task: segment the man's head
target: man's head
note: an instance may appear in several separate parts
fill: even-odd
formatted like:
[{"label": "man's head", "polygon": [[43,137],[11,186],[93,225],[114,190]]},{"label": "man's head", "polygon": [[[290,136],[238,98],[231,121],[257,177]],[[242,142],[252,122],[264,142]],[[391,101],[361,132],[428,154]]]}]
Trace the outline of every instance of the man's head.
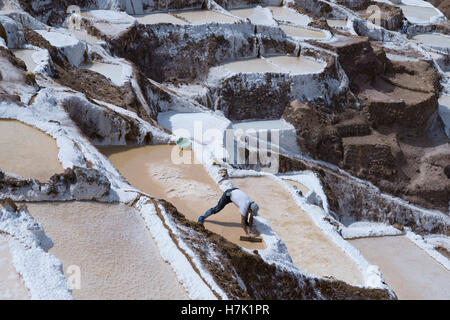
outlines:
[{"label": "man's head", "polygon": [[252,202],[250,206],[250,209],[253,216],[257,216],[258,214],[259,206],[254,202]]}]

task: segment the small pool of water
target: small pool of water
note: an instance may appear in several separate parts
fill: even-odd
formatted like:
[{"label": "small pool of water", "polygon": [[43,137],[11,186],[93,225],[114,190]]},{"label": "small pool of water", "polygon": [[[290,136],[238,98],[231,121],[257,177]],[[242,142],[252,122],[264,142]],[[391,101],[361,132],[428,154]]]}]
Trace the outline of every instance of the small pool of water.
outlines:
[{"label": "small pool of water", "polygon": [[304,38],[313,39],[322,39],[327,38],[327,34],[325,32],[306,28],[293,26],[285,25],[280,25],[280,28],[288,35],[292,37]]},{"label": "small pool of water", "polygon": [[416,40],[423,44],[432,46],[437,47],[443,47],[450,48],[450,37],[439,34],[421,34],[414,36],[412,39]]},{"label": "small pool of water", "polygon": [[152,24],[169,23],[181,25],[184,25],[188,23],[176,17],[175,16],[169,13],[153,13],[151,14],[147,14],[145,15],[133,16],[137,19],[139,23],[143,24],[147,24],[151,25]]},{"label": "small pool of water", "polygon": [[239,19],[223,14],[214,11],[204,10],[199,10],[195,11],[191,11],[181,12],[174,13],[175,16],[185,20],[192,24],[220,23],[234,23],[239,21]]},{"label": "small pool of water", "polygon": [[59,150],[54,139],[45,133],[35,128],[14,120],[0,120],[0,169],[5,172],[14,173],[26,178],[35,178],[43,182],[47,181],[51,176],[57,173],[62,173],[64,170],[58,159]]},{"label": "small pool of water", "polygon": [[136,210],[123,204],[108,204],[92,202],[61,202],[53,203],[26,203],[31,216],[42,224],[48,237],[54,242],[54,247],[48,251],[62,261],[64,271],[68,277],[74,276],[78,267],[80,278],[79,287],[73,289],[73,295],[77,299],[186,299],[187,295],[170,266],[164,262],[160,256],[159,251],[150,233],[146,228],[142,219]]},{"label": "small pool of water", "polygon": [[111,81],[114,85],[119,86],[120,86],[124,84],[124,80],[122,67],[121,65],[106,63],[96,62],[94,62],[89,64],[83,65],[81,65],[80,68],[87,69],[99,73],[103,75]]},{"label": "small pool of water", "polygon": [[450,272],[432,258],[423,250],[417,246],[405,236],[387,236],[389,237],[365,238],[355,239],[350,241],[370,262],[379,266],[384,277],[387,283],[394,291],[400,299],[439,299],[450,300]]}]

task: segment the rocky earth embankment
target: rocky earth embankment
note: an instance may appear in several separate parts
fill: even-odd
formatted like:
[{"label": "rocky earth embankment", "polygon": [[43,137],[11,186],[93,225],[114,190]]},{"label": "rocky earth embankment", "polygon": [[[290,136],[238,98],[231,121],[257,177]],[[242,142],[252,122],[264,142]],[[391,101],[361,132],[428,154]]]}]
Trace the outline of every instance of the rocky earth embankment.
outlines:
[{"label": "rocky earth embankment", "polygon": [[440,76],[431,63],[426,61],[395,61],[387,59],[384,49],[362,37],[348,37],[343,45],[319,44],[337,52],[340,63],[349,78],[351,91],[356,94],[358,104],[340,110],[294,101],[285,111],[283,117],[296,127],[299,138],[298,142],[301,149],[306,150],[314,157],[337,165],[355,176],[372,182],[384,191],[429,208],[447,211],[450,188],[450,181],[445,173],[449,164],[450,149],[441,119],[437,115],[438,105],[437,100],[440,87],[439,81]]}]

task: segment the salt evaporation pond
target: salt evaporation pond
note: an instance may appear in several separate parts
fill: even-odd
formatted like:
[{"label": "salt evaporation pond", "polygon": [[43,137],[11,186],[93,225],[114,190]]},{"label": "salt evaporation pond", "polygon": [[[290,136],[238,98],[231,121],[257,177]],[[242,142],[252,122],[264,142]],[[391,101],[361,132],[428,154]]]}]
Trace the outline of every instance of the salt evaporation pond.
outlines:
[{"label": "salt evaporation pond", "polygon": [[195,11],[178,12],[174,15],[183,19],[187,21],[192,24],[220,23],[234,23],[240,21],[237,18],[220,13],[214,11],[204,10],[198,10]]},{"label": "salt evaporation pond", "polygon": [[274,7],[270,6],[266,8],[268,8],[271,10],[273,15],[274,19],[281,21],[286,21],[296,25],[303,25],[305,26],[309,24],[312,20],[311,18],[306,15],[298,13],[293,9],[288,8],[284,7]]},{"label": "salt evaporation pond", "polygon": [[240,60],[222,65],[230,71],[236,73],[257,73],[272,72],[284,73],[303,74],[321,72],[325,66],[325,63],[302,57],[288,56],[275,56],[262,59],[259,58],[255,59]]},{"label": "salt evaporation pond", "polygon": [[372,263],[378,265],[387,283],[394,291],[397,295],[399,299],[437,299],[450,300],[450,272],[432,258],[423,250],[417,246],[405,236],[386,236],[388,237],[364,238],[349,240],[353,245],[360,250],[365,257]]},{"label": "salt evaporation pond", "polygon": [[290,193],[286,190],[275,180],[269,177],[232,178],[233,185],[245,191],[260,207],[259,215],[268,220],[272,228],[280,237],[286,245],[294,264],[308,273],[323,276],[332,276],[353,285],[360,285],[364,283],[361,273],[351,258],[330,239],[297,204]]},{"label": "salt evaporation pond", "polygon": [[0,234],[0,300],[26,300],[30,299],[30,295],[22,280],[20,276],[13,265],[12,258],[9,248],[8,239],[7,237]]},{"label": "salt evaporation pond", "polygon": [[169,23],[173,24],[184,25],[188,23],[180,19],[169,13],[151,13],[153,14],[148,14],[144,15],[134,16],[138,21],[139,23],[144,24],[153,25],[151,24]]},{"label": "salt evaporation pond", "polygon": [[306,28],[294,26],[286,25],[280,25],[280,27],[288,36],[301,38],[318,39],[322,39],[327,38],[327,34],[325,32]]},{"label": "salt evaporation pond", "polygon": [[439,47],[444,48],[442,47],[450,48],[450,37],[439,34],[421,34],[414,36],[412,39],[416,40],[423,44],[435,47]]},{"label": "salt evaporation pond", "polygon": [[33,71],[38,65],[33,58],[33,54],[39,52],[38,50],[30,49],[19,49],[15,50],[12,50],[15,56],[20,59],[24,62],[29,72],[33,72]]},{"label": "salt evaporation pond", "polygon": [[48,237],[54,242],[54,247],[48,251],[62,261],[65,275],[72,278],[79,269],[80,276],[79,288],[74,288],[73,295],[77,299],[188,299],[187,294],[169,265],[162,260],[157,247],[138,212],[134,209],[123,204],[107,204],[92,202],[66,202],[48,203],[26,203],[31,216],[42,224]]},{"label": "salt evaporation pond", "polygon": [[435,9],[436,8],[430,7],[415,6],[403,5],[398,6],[402,9],[404,15],[407,19],[409,21],[413,23],[417,23],[422,24],[431,22],[432,18],[437,17],[441,14]]},{"label": "salt evaporation pond", "polygon": [[35,178],[41,181],[46,181],[53,175],[57,173],[62,173],[64,170],[58,159],[59,150],[54,139],[40,130],[14,120],[0,120],[0,169],[5,172],[17,174],[25,178]]},{"label": "salt evaporation pond", "polygon": [[119,86],[123,85],[124,82],[123,71],[122,65],[118,64],[105,63],[97,62],[93,62],[85,65],[81,65],[80,68],[86,69],[99,73],[103,75],[110,80],[114,85]]},{"label": "salt evaporation pond", "polygon": [[[192,153],[190,158],[192,164],[184,163],[176,164],[182,160],[178,158],[179,149],[175,146],[163,145],[154,145],[134,148],[128,147],[114,147],[100,148],[103,152],[126,179],[135,187],[155,197],[164,199],[172,203],[188,219],[194,221],[208,209],[215,206],[223,193],[208,174],[203,165],[194,163]],[[265,249],[265,243],[253,243],[240,241],[239,237],[244,234],[241,224],[241,216],[236,206],[231,204],[219,213],[210,217],[205,221],[204,226],[208,229],[223,236],[228,240],[249,249]]]}]

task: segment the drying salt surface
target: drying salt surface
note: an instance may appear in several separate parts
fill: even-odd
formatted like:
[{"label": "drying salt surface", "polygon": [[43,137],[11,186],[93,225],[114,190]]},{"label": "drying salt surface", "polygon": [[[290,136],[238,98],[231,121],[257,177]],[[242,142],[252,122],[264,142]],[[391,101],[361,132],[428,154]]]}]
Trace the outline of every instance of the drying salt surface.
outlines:
[{"label": "drying salt surface", "polygon": [[270,72],[287,73],[300,74],[315,73],[323,70],[326,65],[325,63],[302,57],[289,56],[285,55],[286,56],[278,56],[268,57],[264,59],[257,58],[255,59],[240,60],[225,64],[223,66],[233,73],[257,73]]},{"label": "drying salt surface", "polygon": [[4,236],[0,234],[0,300],[26,300],[30,299],[29,293],[19,275],[15,269],[12,262],[12,257],[10,253],[9,248],[8,239]]},{"label": "drying salt surface", "polygon": [[247,193],[260,207],[260,215],[269,221],[272,228],[280,237],[284,242],[292,259],[294,264],[308,273],[323,276],[332,276],[338,279],[354,285],[363,285],[363,280],[362,275],[354,262],[347,256],[345,252],[335,245],[314,223],[307,213],[302,210],[296,203],[291,194],[287,191],[275,180],[269,177],[248,177],[244,178],[233,178],[232,182],[235,187],[238,187]]},{"label": "drying salt surface", "polygon": [[58,154],[59,150],[54,139],[43,132],[35,128],[14,120],[0,120],[0,169],[5,172],[17,174],[25,178],[35,178],[41,181],[46,181],[53,175],[64,171],[62,166],[58,159]]},{"label": "drying salt surface", "polygon": [[423,250],[417,246],[405,236],[386,236],[388,237],[365,238],[355,239],[350,241],[370,262],[379,266],[384,277],[387,283],[394,291],[400,299],[450,299],[450,272],[432,258]]},{"label": "drying salt surface", "polygon": [[81,30],[75,29],[69,29],[72,34],[77,38],[80,40],[82,40],[90,44],[95,44],[102,41],[101,39],[95,36],[88,34],[86,30],[80,29]]},{"label": "drying salt surface", "polygon": [[29,72],[33,72],[33,71],[38,65],[33,58],[33,54],[39,52],[38,50],[30,49],[18,49],[16,50],[12,50],[15,56],[25,62],[26,67]]},{"label": "drying salt surface", "polygon": [[306,26],[307,25],[312,21],[312,19],[306,15],[302,14],[299,13],[292,9],[284,7],[274,7],[270,6],[266,8],[269,8],[272,12],[273,16],[276,20],[289,22],[293,24]]},{"label": "drying salt surface", "polygon": [[230,13],[243,19],[248,19],[254,24],[274,26],[277,26],[277,23],[273,19],[271,11],[267,8],[263,8],[259,6],[258,7],[239,9],[229,10]]},{"label": "drying salt surface", "polygon": [[122,66],[118,64],[114,64],[97,62],[94,62],[89,64],[83,65],[81,65],[80,68],[87,69],[99,73],[103,75],[110,80],[114,85],[119,86],[123,85],[124,81]]},{"label": "drying salt surface", "polygon": [[[125,178],[135,187],[157,198],[161,198],[171,202],[188,219],[194,221],[208,209],[215,206],[223,193],[218,187],[201,164],[175,164],[170,157],[174,149],[177,154],[179,149],[175,146],[163,145],[156,145],[135,148],[125,147],[109,147],[99,149],[105,154]],[[265,243],[253,243],[240,241],[239,237],[244,234],[241,224],[241,216],[236,206],[229,204],[219,213],[210,217],[205,221],[204,226],[208,229],[223,236],[228,240],[248,249],[265,249]]]},{"label": "drying salt surface", "polygon": [[302,38],[323,39],[327,37],[326,33],[322,31],[314,30],[306,28],[293,26],[285,25],[280,25],[280,27],[288,36]]},{"label": "drying salt surface", "polygon": [[323,62],[316,61],[309,58],[290,56],[277,56],[265,58],[270,62],[278,67],[282,70],[295,74],[299,74],[316,73],[323,70],[325,68],[326,64]]},{"label": "drying salt surface", "polygon": [[437,47],[445,47],[450,48],[450,37],[445,36],[440,34],[420,34],[413,37],[413,39],[422,43],[423,44],[432,46]]},{"label": "drying salt surface", "polygon": [[198,11],[193,11],[179,12],[173,15],[177,16],[175,17],[180,17],[185,20],[192,24],[218,23],[234,23],[240,21],[237,18],[223,14],[214,11],[204,10],[196,10]]},{"label": "drying salt surface", "polygon": [[347,21],[345,20],[331,19],[327,19],[327,22],[329,26],[333,28],[340,27],[346,27],[347,25]]},{"label": "drying salt surface", "polygon": [[277,68],[266,60],[257,58],[258,59],[252,59],[242,60],[236,61],[222,65],[230,71],[236,73],[249,73],[278,72]]},{"label": "drying salt surface", "polygon": [[169,23],[183,25],[187,24],[186,22],[182,20],[177,18],[171,14],[167,13],[155,13],[151,14],[148,14],[144,15],[134,16],[138,21],[139,23],[143,24],[147,24],[151,25],[152,24]]},{"label": "drying salt surface", "polygon": [[27,203],[30,214],[43,225],[46,233],[54,243],[54,247],[48,251],[63,262],[64,271],[68,277],[75,275],[76,268],[69,266],[76,266],[80,268],[80,289],[74,289],[73,294],[76,299],[186,299],[187,295],[170,266],[163,261],[159,254],[159,250],[141,218],[136,210],[123,204],[105,204],[93,202],[55,202],[51,203]]},{"label": "drying salt surface", "polygon": [[404,15],[407,19],[409,21],[413,23],[427,23],[431,22],[432,18],[440,16],[440,14],[435,8],[431,7],[426,7],[405,5],[401,5],[399,6],[402,10]]},{"label": "drying salt surface", "polygon": [[296,189],[301,191],[304,196],[308,194],[310,190],[308,187],[301,183],[298,183],[300,182],[293,180],[284,178],[283,180],[292,186]]}]

